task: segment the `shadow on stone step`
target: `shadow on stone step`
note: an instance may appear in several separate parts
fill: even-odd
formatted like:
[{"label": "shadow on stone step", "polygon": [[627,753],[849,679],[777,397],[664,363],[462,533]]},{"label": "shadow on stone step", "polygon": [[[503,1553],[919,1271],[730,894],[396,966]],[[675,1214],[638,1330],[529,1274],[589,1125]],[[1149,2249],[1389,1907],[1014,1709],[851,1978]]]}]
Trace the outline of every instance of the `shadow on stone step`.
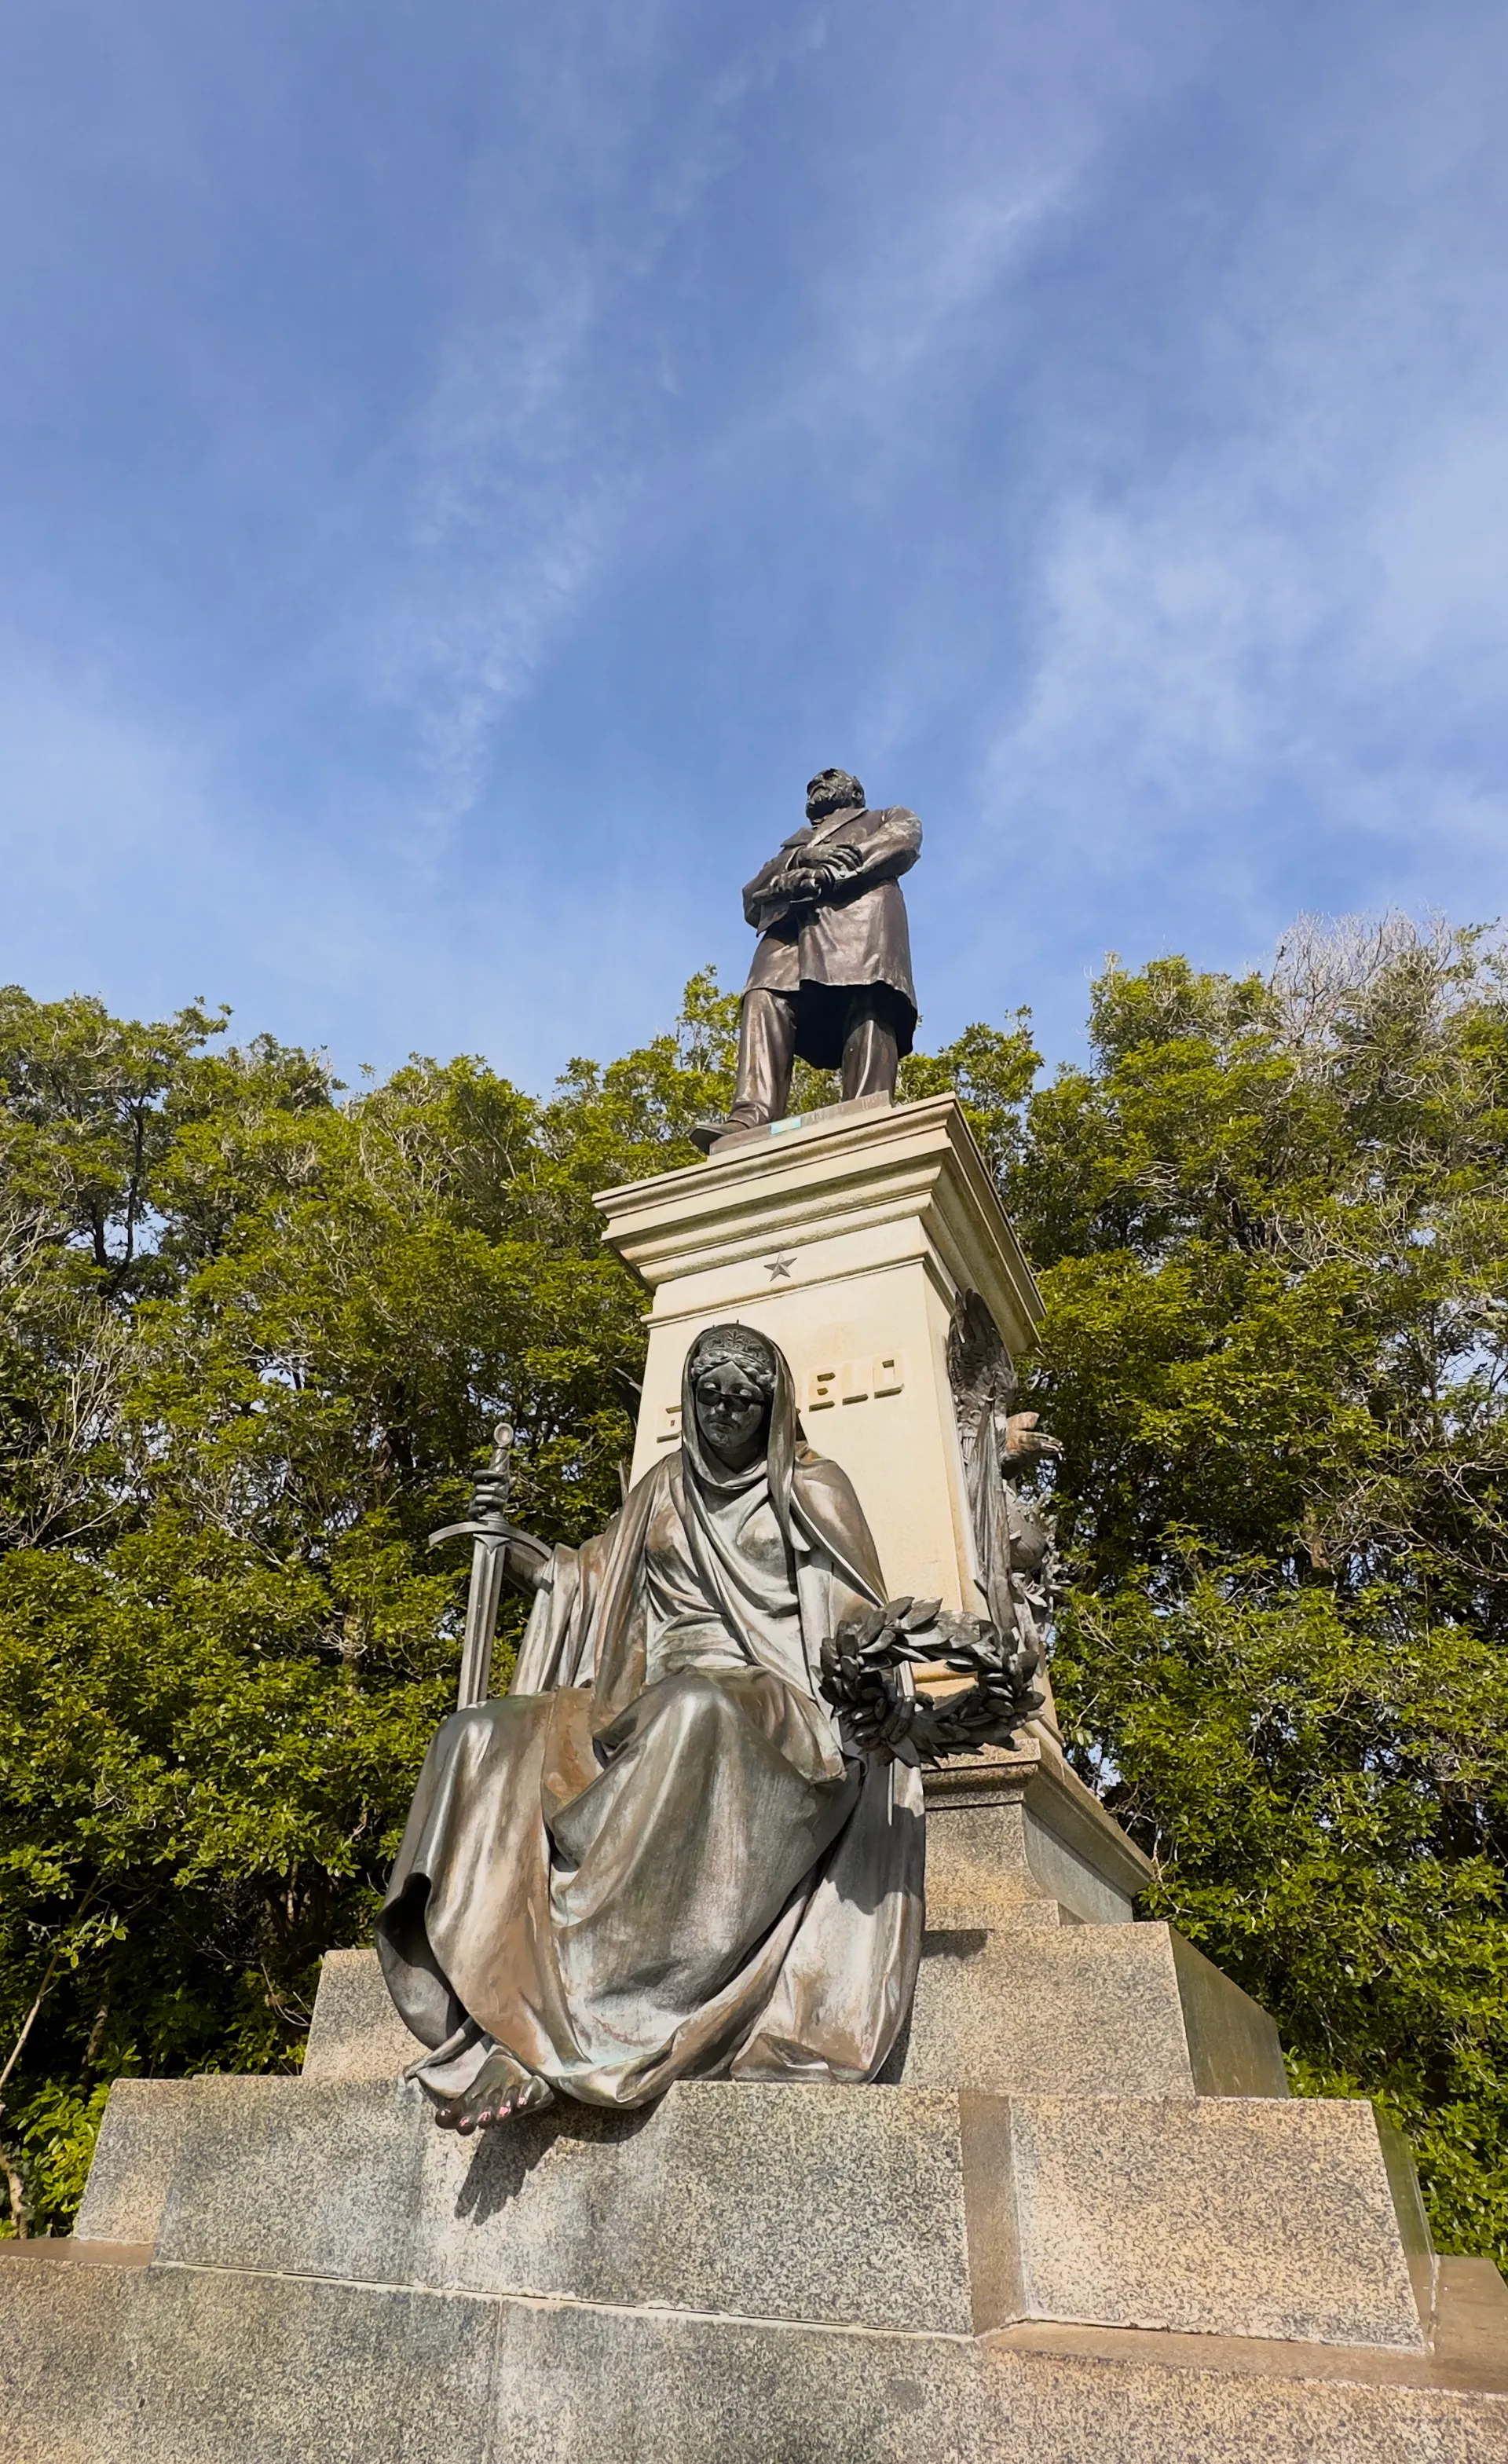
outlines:
[{"label": "shadow on stone step", "polygon": [[652,2106],[631,2111],[603,2110],[561,2103],[537,2115],[526,2115],[482,2133],[455,2201],[454,2215],[482,2226],[497,2216],[521,2193],[531,2174],[558,2142],[571,2141],[601,2145],[626,2143],[638,2136],[652,2117]]},{"label": "shadow on stone step", "polygon": [[[981,1927],[929,1931],[923,1935],[923,1961],[962,1962],[980,1956],[993,1939],[989,1930]],[[907,2013],[892,2050],[875,2078],[874,2085],[898,2086],[905,2080],[914,2015],[914,2003]]]}]

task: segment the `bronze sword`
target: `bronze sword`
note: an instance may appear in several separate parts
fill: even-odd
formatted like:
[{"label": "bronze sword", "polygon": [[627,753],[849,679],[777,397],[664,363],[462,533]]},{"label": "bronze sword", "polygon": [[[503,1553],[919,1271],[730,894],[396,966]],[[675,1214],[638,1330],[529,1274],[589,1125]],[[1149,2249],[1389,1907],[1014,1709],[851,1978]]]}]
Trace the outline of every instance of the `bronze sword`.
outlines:
[{"label": "bronze sword", "polygon": [[[473,1549],[456,1708],[468,1708],[488,1700],[493,1641],[504,1576],[507,1542],[519,1534],[502,1512],[494,1511],[481,1518],[446,1527],[429,1535],[430,1548],[452,1537],[470,1536]],[[504,1504],[511,1488],[511,1457],[515,1434],[510,1425],[500,1421],[493,1430],[493,1444],[488,1469],[492,1479],[501,1483]]]}]

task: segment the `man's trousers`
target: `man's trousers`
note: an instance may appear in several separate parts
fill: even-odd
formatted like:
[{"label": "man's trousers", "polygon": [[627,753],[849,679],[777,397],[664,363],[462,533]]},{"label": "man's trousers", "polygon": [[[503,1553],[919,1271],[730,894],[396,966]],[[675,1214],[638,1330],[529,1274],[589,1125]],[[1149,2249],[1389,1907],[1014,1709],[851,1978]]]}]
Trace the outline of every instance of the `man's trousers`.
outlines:
[{"label": "man's trousers", "polygon": [[[798,1041],[799,994],[754,988],[743,994],[735,1097],[729,1118],[731,1129],[753,1128],[784,1116],[789,1098]],[[883,984],[853,987],[843,1013],[841,1051],[841,1099],[847,1102],[867,1095],[895,1092],[899,1065],[899,1045],[890,989]]]}]

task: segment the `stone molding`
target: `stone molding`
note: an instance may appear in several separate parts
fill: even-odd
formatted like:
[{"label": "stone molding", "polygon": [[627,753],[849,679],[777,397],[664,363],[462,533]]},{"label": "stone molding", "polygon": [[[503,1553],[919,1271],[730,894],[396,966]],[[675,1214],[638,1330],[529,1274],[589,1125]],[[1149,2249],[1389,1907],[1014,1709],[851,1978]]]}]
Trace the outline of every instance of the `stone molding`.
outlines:
[{"label": "stone molding", "polygon": [[[604,1218],[603,1236],[656,1295],[656,1315],[696,1315],[763,1287],[748,1274],[729,1276],[794,1239],[832,1253],[811,1263],[823,1279],[870,1271],[915,1257],[932,1271],[950,1302],[958,1287],[979,1290],[1013,1353],[1027,1349],[1043,1311],[1040,1296],[956,1096],[946,1094],[910,1103],[830,1108],[736,1142],[725,1142],[709,1162],[600,1193],[593,1199]],[[837,1253],[854,1235],[889,1230],[892,1235],[852,1261]],[[727,1287],[661,1298],[666,1287],[710,1277]]]}]

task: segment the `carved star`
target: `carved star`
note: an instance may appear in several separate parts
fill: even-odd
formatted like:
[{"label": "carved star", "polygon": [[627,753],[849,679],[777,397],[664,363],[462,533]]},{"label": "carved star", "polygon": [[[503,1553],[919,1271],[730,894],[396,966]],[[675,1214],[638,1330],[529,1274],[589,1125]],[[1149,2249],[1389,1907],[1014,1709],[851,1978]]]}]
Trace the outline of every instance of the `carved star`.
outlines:
[{"label": "carved star", "polygon": [[785,1253],[776,1255],[773,1260],[765,1262],[765,1270],[773,1280],[791,1280],[790,1271],[798,1253]]}]

